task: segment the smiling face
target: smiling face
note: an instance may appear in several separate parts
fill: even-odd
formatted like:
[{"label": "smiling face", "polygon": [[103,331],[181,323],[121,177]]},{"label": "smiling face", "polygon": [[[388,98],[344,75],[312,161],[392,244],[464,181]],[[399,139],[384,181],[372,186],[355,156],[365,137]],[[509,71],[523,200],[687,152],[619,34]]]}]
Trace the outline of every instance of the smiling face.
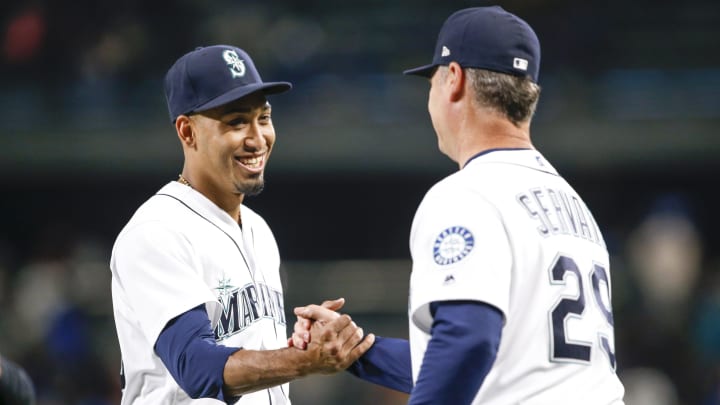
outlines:
[{"label": "smiling face", "polygon": [[230,211],[241,202],[244,195],[256,195],[264,188],[264,170],[275,141],[275,133],[271,118],[271,107],[262,92],[256,92],[228,104],[188,116],[179,117],[176,126],[184,147],[186,161],[183,173],[192,186],[225,210]]}]

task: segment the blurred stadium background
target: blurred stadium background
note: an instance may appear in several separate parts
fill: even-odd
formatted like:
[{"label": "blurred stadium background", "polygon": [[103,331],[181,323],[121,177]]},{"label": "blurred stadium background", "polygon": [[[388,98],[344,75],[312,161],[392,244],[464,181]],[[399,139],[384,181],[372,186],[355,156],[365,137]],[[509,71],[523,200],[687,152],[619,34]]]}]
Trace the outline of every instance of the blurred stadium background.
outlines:
[{"label": "blurred stadium background", "polygon": [[[5,0],[0,5],[0,210],[0,352],[27,367],[37,386],[40,404],[119,404],[119,356],[110,301],[108,261],[113,239],[140,203],[179,172],[182,163],[181,148],[168,121],[161,79],[175,58],[199,45],[230,43],[250,51],[265,80],[290,80],[295,90],[272,99],[278,141],[268,169],[266,192],[246,202],[265,217],[276,235],[283,258],[287,308],[342,295],[348,300],[346,309],[366,330],[389,336],[406,337],[406,305],[409,269],[408,236],[412,215],[427,188],[457,168],[439,152],[426,110],[427,83],[399,74],[405,68],[429,61],[440,24],[455,9],[491,2],[410,0],[380,1],[203,1]],[[532,133],[536,145],[585,198],[605,234],[611,252],[618,370],[627,387],[627,405],[720,405],[720,310],[718,178],[720,169],[720,4],[717,0],[664,1],[620,1],[514,0],[495,2],[526,19],[537,31],[544,51],[539,83],[544,88]],[[292,395],[296,404],[404,404],[404,396],[340,375],[293,382]]]}]

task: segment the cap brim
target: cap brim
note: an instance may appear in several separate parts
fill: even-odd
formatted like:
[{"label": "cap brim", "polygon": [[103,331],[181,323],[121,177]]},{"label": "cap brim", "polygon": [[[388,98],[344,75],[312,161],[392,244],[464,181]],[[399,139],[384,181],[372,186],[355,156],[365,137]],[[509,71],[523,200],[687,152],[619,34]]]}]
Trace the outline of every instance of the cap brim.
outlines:
[{"label": "cap brim", "polygon": [[435,64],[426,65],[410,69],[403,71],[403,74],[408,75],[413,75],[425,77],[429,78],[432,76],[433,72],[437,65]]},{"label": "cap brim", "polygon": [[191,112],[196,112],[205,111],[231,102],[239,99],[254,92],[261,91],[265,94],[277,94],[285,92],[293,88],[290,82],[266,82],[264,83],[260,83],[250,84],[245,86],[237,87],[205,103],[194,108]]}]

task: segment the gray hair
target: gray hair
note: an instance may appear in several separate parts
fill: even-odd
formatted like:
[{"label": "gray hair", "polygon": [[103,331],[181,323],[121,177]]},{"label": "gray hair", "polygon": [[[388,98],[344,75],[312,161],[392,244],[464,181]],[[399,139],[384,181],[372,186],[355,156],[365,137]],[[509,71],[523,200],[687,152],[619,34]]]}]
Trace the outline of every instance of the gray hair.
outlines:
[{"label": "gray hair", "polygon": [[535,83],[528,77],[522,77],[481,69],[465,68],[468,79],[475,92],[475,98],[479,105],[494,110],[503,115],[518,127],[520,123],[529,122],[534,114],[541,90],[540,86]]}]

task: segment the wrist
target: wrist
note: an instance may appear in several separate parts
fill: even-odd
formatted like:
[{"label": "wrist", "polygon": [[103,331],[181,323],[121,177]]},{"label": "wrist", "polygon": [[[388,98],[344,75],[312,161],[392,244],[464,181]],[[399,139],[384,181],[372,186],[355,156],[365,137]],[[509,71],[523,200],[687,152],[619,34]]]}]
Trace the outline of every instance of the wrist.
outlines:
[{"label": "wrist", "polygon": [[303,350],[295,347],[290,348],[286,349],[291,352],[291,356],[293,360],[297,366],[297,372],[299,377],[304,377],[313,374],[317,373],[317,364],[314,353],[307,350]]}]

